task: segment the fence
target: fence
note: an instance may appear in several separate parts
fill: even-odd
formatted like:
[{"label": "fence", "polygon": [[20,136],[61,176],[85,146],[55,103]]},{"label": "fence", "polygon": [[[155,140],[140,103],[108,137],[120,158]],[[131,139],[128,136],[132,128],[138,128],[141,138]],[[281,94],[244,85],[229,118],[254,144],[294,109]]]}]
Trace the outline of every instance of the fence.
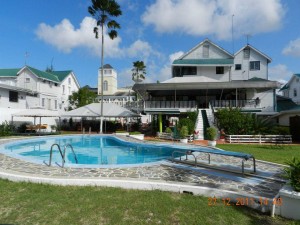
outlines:
[{"label": "fence", "polygon": [[226,141],[230,143],[269,143],[284,144],[288,144],[292,143],[292,136],[290,135],[226,135],[225,138]]}]

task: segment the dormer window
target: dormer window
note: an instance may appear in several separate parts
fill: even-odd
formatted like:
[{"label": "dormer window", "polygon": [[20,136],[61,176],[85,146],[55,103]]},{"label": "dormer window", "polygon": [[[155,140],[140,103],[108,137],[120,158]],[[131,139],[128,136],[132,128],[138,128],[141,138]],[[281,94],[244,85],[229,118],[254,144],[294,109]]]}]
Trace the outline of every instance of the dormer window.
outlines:
[{"label": "dormer window", "polygon": [[209,45],[207,44],[205,45],[203,45],[203,58],[209,58]]}]

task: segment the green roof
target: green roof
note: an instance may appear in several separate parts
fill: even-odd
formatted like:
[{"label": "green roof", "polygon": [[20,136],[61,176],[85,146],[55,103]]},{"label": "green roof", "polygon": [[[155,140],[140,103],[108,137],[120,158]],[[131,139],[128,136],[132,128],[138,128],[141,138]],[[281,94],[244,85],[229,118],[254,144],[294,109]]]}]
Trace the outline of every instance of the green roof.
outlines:
[{"label": "green roof", "polygon": [[293,110],[300,109],[300,106],[298,105],[290,99],[284,99],[282,100],[278,100],[277,103],[277,112],[285,111],[289,110]]},{"label": "green roof", "polygon": [[60,81],[62,81],[73,71],[69,70],[67,71],[51,71],[51,74],[53,74],[57,76]]},{"label": "green roof", "polygon": [[17,76],[17,73],[21,70],[19,69],[0,69],[0,77],[12,77]]},{"label": "green roof", "polygon": [[250,81],[269,81],[266,79],[256,77],[254,77],[250,79],[247,80]]},{"label": "green roof", "polygon": [[60,82],[59,78],[55,75],[47,72],[41,71],[32,67],[27,66],[28,69],[37,76],[41,78],[42,78],[56,82]]},{"label": "green roof", "polygon": [[286,83],[279,91],[285,90],[289,88],[289,87]]},{"label": "green roof", "polygon": [[173,61],[173,65],[207,65],[229,65],[234,63],[233,59],[178,59]]}]

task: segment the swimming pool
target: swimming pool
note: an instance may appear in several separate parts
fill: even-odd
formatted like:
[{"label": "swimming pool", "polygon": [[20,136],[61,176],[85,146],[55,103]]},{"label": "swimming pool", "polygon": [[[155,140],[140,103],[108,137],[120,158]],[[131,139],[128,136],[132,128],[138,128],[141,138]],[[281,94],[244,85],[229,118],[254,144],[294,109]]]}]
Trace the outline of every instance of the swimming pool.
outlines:
[{"label": "swimming pool", "polygon": [[[27,161],[41,164],[45,162],[48,163],[49,159],[51,146],[56,143],[60,146],[62,151],[66,145],[71,144],[78,160],[78,164],[76,164],[74,155],[69,147],[66,148],[66,159],[65,166],[69,167],[76,166],[93,166],[91,167],[107,165],[132,165],[157,162],[163,160],[169,159],[171,156],[173,151],[182,149],[181,146],[161,144],[151,144],[128,142],[113,136],[106,136],[93,135],[89,136],[57,136],[53,137],[28,139],[0,145],[0,153],[4,154]],[[62,159],[57,146],[53,146],[52,166],[55,162],[61,165]]]}]

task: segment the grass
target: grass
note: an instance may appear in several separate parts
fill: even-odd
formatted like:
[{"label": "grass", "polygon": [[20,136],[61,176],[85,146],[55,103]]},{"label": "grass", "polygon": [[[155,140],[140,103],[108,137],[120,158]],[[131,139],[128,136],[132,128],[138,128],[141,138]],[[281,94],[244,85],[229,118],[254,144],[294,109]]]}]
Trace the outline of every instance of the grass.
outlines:
[{"label": "grass", "polygon": [[149,191],[127,190],[116,188],[92,187],[57,186],[27,183],[16,183],[5,180],[0,180],[0,224],[7,224],[102,224],[210,224],[285,224],[300,224],[300,222],[289,220],[279,217],[272,218],[268,215],[264,215],[247,207],[227,206],[223,205],[222,200],[218,198],[216,206],[208,206],[209,201],[207,197],[196,196],[158,191]]},{"label": "grass", "polygon": [[300,160],[300,146],[298,145],[272,145],[240,144],[220,144],[216,146],[222,149],[231,151],[248,153],[254,155],[256,159],[277,163],[284,164],[288,161],[289,161],[294,157],[299,158]]}]

